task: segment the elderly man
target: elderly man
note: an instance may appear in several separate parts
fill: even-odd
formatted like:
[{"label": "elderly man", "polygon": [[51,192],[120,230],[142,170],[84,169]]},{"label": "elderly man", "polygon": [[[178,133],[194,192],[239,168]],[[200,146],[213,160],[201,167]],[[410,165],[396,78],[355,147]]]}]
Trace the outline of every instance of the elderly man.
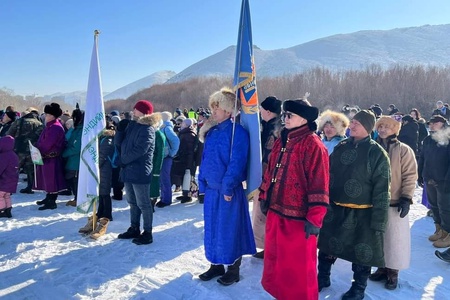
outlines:
[{"label": "elderly man", "polygon": [[442,116],[436,115],[430,119],[429,123],[430,135],[424,139],[422,151],[419,160],[419,185],[426,185],[426,190],[429,203],[430,204],[436,229],[435,233],[428,238],[436,248],[443,248],[450,247],[450,150],[449,138],[446,119]]},{"label": "elderly man", "polygon": [[365,290],[372,266],[385,267],[383,247],[384,233],[387,225],[390,196],[390,168],[389,159],[385,150],[369,136],[375,126],[375,117],[373,113],[363,109],[355,115],[350,124],[350,138],[344,140],[337,145],[330,157],[330,206],[320,232],[318,245],[319,251],[318,278],[319,292],[322,288],[330,286],[330,273],[332,265],[338,257],[352,262],[352,269],[354,273],[352,287],[342,296],[344,300],[363,299]]}]

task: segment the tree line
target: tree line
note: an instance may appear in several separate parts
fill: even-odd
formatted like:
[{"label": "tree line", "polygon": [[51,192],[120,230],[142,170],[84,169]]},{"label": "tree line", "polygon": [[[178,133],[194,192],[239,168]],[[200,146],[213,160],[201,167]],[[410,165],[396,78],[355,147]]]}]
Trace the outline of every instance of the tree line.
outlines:
[{"label": "tree line", "polygon": [[[395,104],[401,112],[408,113],[412,107],[418,108],[427,119],[435,107],[436,101],[450,102],[450,67],[416,66],[394,66],[388,69],[384,69],[378,65],[372,65],[360,70],[345,70],[337,71],[319,67],[307,70],[301,73],[279,77],[257,79],[258,96],[261,102],[267,96],[273,95],[283,100],[300,98],[307,92],[311,93],[309,99],[311,103],[323,110],[328,109],[338,110],[346,104],[367,108],[376,103],[380,105],[385,111],[390,104]],[[144,99],[152,101],[156,111],[174,111],[174,108],[207,107],[209,95],[223,86],[232,86],[232,77],[209,77],[192,79],[182,82],[156,85],[140,91],[125,99],[116,99],[105,102],[105,108],[106,112],[116,109],[120,111],[129,111],[137,100]],[[29,96],[22,100],[21,96],[14,95],[6,89],[0,89],[0,104],[2,108],[14,103],[19,111],[40,101]]]}]

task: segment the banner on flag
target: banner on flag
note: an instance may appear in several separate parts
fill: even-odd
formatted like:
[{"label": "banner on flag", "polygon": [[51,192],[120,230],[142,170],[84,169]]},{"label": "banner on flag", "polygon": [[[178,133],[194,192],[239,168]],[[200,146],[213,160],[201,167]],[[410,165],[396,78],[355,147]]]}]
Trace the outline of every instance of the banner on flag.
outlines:
[{"label": "banner on flag", "polygon": [[259,107],[257,91],[253,51],[252,38],[251,22],[249,4],[248,0],[242,0],[240,20],[236,53],[236,59],[233,86],[236,93],[237,100],[241,102],[241,110],[240,121],[242,126],[248,131],[250,139],[250,148],[247,173],[247,186],[246,193],[250,200],[257,192],[262,180],[262,162],[261,147],[260,124]]},{"label": "banner on flag", "polygon": [[100,71],[98,56],[98,36],[99,32],[96,30],[94,36],[94,43],[91,60],[86,100],[86,102],[84,120],[81,145],[80,164],[78,179],[77,210],[83,213],[87,213],[92,209],[93,205],[98,198],[99,182],[100,184],[99,167],[98,136],[106,126],[105,119],[102,91]]}]

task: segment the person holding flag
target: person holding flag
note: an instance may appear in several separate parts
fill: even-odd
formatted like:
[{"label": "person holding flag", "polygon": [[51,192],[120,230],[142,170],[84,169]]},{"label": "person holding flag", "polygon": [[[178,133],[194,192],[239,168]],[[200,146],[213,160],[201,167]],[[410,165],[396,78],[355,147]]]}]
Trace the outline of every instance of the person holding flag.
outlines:
[{"label": "person holding flag", "polygon": [[[210,268],[204,273],[198,276],[202,281],[208,281],[216,277],[221,276],[217,281],[221,284],[228,286],[240,280],[239,273],[242,255],[256,253],[256,249],[250,219],[248,202],[244,191],[242,182],[246,179],[246,168],[249,150],[249,139],[248,134],[242,126],[233,122],[231,118],[236,108],[236,95],[229,89],[223,88],[210,96],[209,105],[212,110],[212,117],[217,125],[210,127],[209,120],[200,131],[201,141],[206,133],[203,155],[198,177],[200,198],[204,198],[204,243],[206,259],[211,262]],[[226,273],[224,265],[228,265]]]}]

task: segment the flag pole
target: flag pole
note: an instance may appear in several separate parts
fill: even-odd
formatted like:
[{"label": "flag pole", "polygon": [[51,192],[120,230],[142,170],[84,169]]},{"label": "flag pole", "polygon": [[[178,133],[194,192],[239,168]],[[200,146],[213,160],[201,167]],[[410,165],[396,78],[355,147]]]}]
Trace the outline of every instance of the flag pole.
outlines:
[{"label": "flag pole", "polygon": [[[97,214],[96,216],[97,210],[97,204],[98,194],[96,198],[95,196],[93,199],[93,213],[92,217],[93,227],[92,225],[93,230],[95,230],[97,222]],[[98,30],[94,30],[94,42],[96,46],[98,43],[98,37],[100,33],[100,31]]]}]

